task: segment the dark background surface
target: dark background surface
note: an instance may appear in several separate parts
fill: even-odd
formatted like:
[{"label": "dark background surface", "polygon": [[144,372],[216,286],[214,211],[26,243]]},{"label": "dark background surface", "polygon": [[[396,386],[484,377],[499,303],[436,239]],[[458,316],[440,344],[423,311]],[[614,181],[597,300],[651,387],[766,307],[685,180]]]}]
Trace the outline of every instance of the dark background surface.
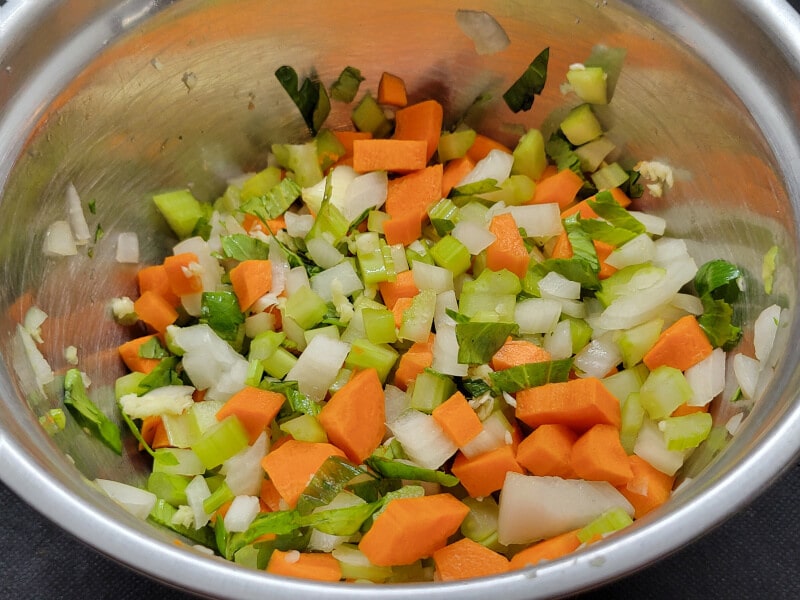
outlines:
[{"label": "dark background surface", "polygon": [[[800,465],[795,465],[748,507],[705,536],[655,564],[625,578],[579,596],[579,600],[597,600],[607,598],[642,598],[660,600],[726,598],[749,599],[800,599]],[[0,539],[3,547],[0,562],[0,599],[119,600],[136,599],[187,600],[193,597],[150,580],[102,556],[56,526],[20,500],[0,482]],[[794,8],[800,7],[800,0],[791,0]]]}]

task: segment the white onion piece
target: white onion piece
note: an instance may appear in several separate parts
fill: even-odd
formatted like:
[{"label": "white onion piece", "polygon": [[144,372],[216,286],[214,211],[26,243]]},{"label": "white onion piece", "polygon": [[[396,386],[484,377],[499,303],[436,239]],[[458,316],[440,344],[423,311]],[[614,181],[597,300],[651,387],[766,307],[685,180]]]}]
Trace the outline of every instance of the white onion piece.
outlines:
[{"label": "white onion piece", "polygon": [[737,432],[742,423],[744,417],[744,413],[737,413],[731,417],[726,423],[725,427],[731,436],[734,436]]},{"label": "white onion piece", "polygon": [[68,221],[59,220],[52,223],[46,232],[43,244],[43,253],[48,256],[69,256],[77,254],[77,247]]},{"label": "white onion piece", "polygon": [[344,260],[344,256],[328,241],[322,235],[308,240],[307,239],[306,244],[309,256],[315,263],[324,269],[332,268]]},{"label": "white onion piece", "polygon": [[689,294],[677,293],[671,302],[671,306],[692,315],[699,316],[704,312],[702,301],[696,296]]},{"label": "white onion piece", "polygon": [[726,362],[726,353],[720,348],[715,348],[707,358],[686,370],[684,374],[693,392],[692,398],[686,403],[690,406],[704,406],[724,390],[725,384]]},{"label": "white onion piece", "polygon": [[467,221],[460,221],[455,226],[451,232],[452,236],[460,241],[468,250],[471,255],[477,255],[489,246],[496,240],[496,236],[485,227],[473,222]]},{"label": "white onion piece", "polygon": [[252,495],[236,495],[224,517],[224,525],[227,531],[232,532],[241,532],[246,531],[259,512],[260,508],[259,497]]},{"label": "white onion piece", "polygon": [[324,399],[328,389],[334,382],[350,350],[350,344],[324,336],[317,335],[313,337],[285,378],[288,381],[297,381],[299,390],[318,403]]},{"label": "white onion piece", "polygon": [[284,216],[286,227],[286,231],[290,236],[295,237],[305,238],[313,226],[315,220],[313,215],[309,214],[300,215],[290,211],[285,211]]},{"label": "white onion piece", "polygon": [[254,496],[259,494],[264,474],[261,464],[261,459],[267,454],[268,446],[268,439],[265,431],[258,436],[254,443],[226,461],[223,465],[227,484],[235,496],[244,495]]},{"label": "white onion piece", "polygon": [[188,448],[170,448],[165,452],[169,452],[175,459],[175,464],[171,464],[167,465],[162,462],[158,464],[158,472],[162,472],[175,475],[192,476],[203,474],[206,470],[204,465],[200,459],[194,451]]},{"label": "white onion piece", "polygon": [[780,322],[781,312],[780,306],[774,304],[761,311],[754,324],[754,347],[756,359],[763,362],[767,360],[772,349]]},{"label": "white onion piece", "polygon": [[538,286],[542,298],[576,300],[580,299],[581,286],[580,283],[572,281],[555,271],[551,271],[539,281]]},{"label": "white onion piece", "polygon": [[333,553],[345,543],[351,540],[353,536],[341,536],[324,533],[313,527],[308,540],[308,549],[313,551]]},{"label": "white onion piece", "polygon": [[139,244],[138,235],[134,232],[122,232],[117,236],[116,255],[116,260],[118,263],[135,264],[139,262]]},{"label": "white onion piece", "polygon": [[543,348],[548,351],[552,360],[558,360],[568,358],[572,355],[572,339],[571,326],[569,321],[565,320],[557,323],[551,334],[544,335]]},{"label": "white onion piece", "polygon": [[761,364],[758,360],[740,353],[733,356],[733,367],[735,378],[744,397],[749,400],[754,398],[758,377],[761,370]]},{"label": "white onion piece", "polygon": [[50,383],[54,380],[54,373],[50,365],[39,350],[30,333],[18,324],[17,327],[17,333],[32,370],[35,382],[40,390],[46,385]]},{"label": "white onion piece", "polygon": [[222,276],[223,270],[208,244],[202,237],[196,236],[182,241],[174,246],[173,251],[175,255],[186,252],[193,252],[198,258],[198,263],[200,267],[199,272],[203,287],[203,291],[217,291]]},{"label": "white onion piece", "polygon": [[456,21],[461,30],[474,42],[476,52],[480,55],[494,54],[503,50],[510,44],[510,39],[502,27],[492,15],[484,11],[459,9],[456,12]]},{"label": "white onion piece", "polygon": [[437,469],[458,450],[456,446],[444,432],[432,416],[413,409],[409,409],[387,425],[396,438],[400,442],[409,458],[420,467],[431,469]]},{"label": "white onion piece", "polygon": [[456,336],[455,323],[452,318],[447,315],[447,309],[458,311],[456,296],[454,290],[447,290],[437,295],[433,321],[436,332],[432,349],[433,357],[432,368],[441,373],[453,376],[466,376],[468,371],[468,365],[458,362],[459,345]]},{"label": "white onion piece", "polygon": [[527,237],[550,237],[558,235],[564,231],[560,216],[560,210],[557,203],[547,203],[543,204],[503,207],[494,214],[511,213],[518,227],[524,229]]},{"label": "white onion piece", "polygon": [[156,495],[146,490],[116,481],[97,478],[95,482],[111,499],[135,516],[140,519],[145,520],[153,509],[157,500]]},{"label": "white onion piece", "polygon": [[309,287],[310,284],[308,275],[306,269],[301,266],[291,268],[287,274],[285,290],[287,297],[291,297],[298,289]]},{"label": "white onion piece", "polygon": [[[356,172],[349,166],[342,165],[334,168],[330,174],[330,202],[341,211],[344,206],[344,200],[347,189],[356,176]],[[325,177],[316,184],[302,190],[302,197],[304,202],[313,213],[318,213],[321,207],[325,194],[327,182]]]},{"label": "white onion piece", "polygon": [[511,168],[513,164],[513,156],[505,151],[495,149],[490,151],[485,158],[481,159],[475,166],[457,185],[457,187],[490,179],[495,180],[498,185],[505,181],[510,176]]},{"label": "white onion piece", "polygon": [[652,235],[660,236],[663,235],[666,229],[666,220],[656,215],[649,213],[645,213],[637,211],[629,211],[630,215],[645,226],[646,232]]},{"label": "white onion piece", "polygon": [[445,268],[418,261],[413,261],[411,268],[413,275],[415,285],[421,290],[434,290],[437,294],[454,289],[454,281],[452,272]]},{"label": "white onion piece", "polygon": [[583,319],[586,315],[586,307],[585,303],[579,300],[557,299],[557,300],[561,305],[561,312],[566,315],[575,318]]},{"label": "white onion piece", "polygon": [[68,210],[68,217],[73,236],[77,245],[85,245],[90,241],[92,236],[86,220],[78,193],[74,185],[70,182],[67,186],[66,194],[66,198]]},{"label": "white onion piece", "polygon": [[410,399],[406,392],[399,388],[393,385],[386,385],[384,390],[385,406],[385,416],[386,422],[392,422],[410,406]]},{"label": "white onion piece", "polygon": [[151,416],[160,415],[181,415],[195,403],[192,396],[195,389],[191,386],[169,385],[152,389],[139,397],[135,393],[123,395],[119,400],[123,411],[132,418],[141,419]]},{"label": "white onion piece", "polygon": [[552,537],[584,526],[610,509],[620,508],[633,517],[633,506],[609,482],[574,479],[567,480],[557,477],[528,476],[510,472],[506,476],[499,500],[498,540],[502,545],[527,544],[538,540]]},{"label": "white onion piece", "polygon": [[187,503],[193,513],[195,529],[199,529],[208,523],[210,515],[205,512],[203,504],[206,499],[211,496],[211,492],[203,475],[197,475],[192,480],[185,488],[185,492],[187,499]]},{"label": "white onion piece", "polygon": [[497,412],[492,412],[483,422],[483,426],[482,430],[478,435],[460,449],[466,458],[470,459],[490,451],[510,444],[511,440],[511,435],[507,428],[508,422]]},{"label": "white onion piece", "polygon": [[48,316],[45,312],[38,307],[34,305],[27,310],[23,320],[23,327],[37,343],[42,343],[43,341],[41,337],[41,325],[44,323]]},{"label": "white onion piece", "polygon": [[577,353],[574,360],[574,365],[589,377],[603,378],[610,372],[612,368],[622,362],[622,356],[617,345],[613,340],[614,332],[608,332],[598,339],[594,339]]},{"label": "white onion piece", "polygon": [[685,453],[678,451],[668,450],[663,433],[653,421],[645,417],[634,445],[634,454],[645,460],[658,470],[668,475],[674,475],[683,464]]},{"label": "white onion piece", "polygon": [[253,338],[266,331],[274,331],[276,322],[275,314],[266,312],[260,312],[248,316],[245,320],[245,335],[249,338]]},{"label": "white onion piece", "polygon": [[271,292],[277,296],[281,294],[285,289],[286,281],[290,267],[285,253],[278,242],[274,237],[270,237],[269,242],[269,257],[271,264],[271,273],[272,277]]},{"label": "white onion piece", "polygon": [[342,261],[337,265],[320,272],[310,278],[309,283],[311,289],[327,302],[332,301],[333,297],[333,282],[337,280],[340,287],[340,292],[345,296],[350,296],[355,292],[363,289],[362,281],[356,272],[350,261]]},{"label": "white onion piece", "polygon": [[562,309],[561,303],[557,300],[544,298],[531,298],[517,302],[515,306],[515,315],[514,320],[519,326],[520,333],[527,334],[546,333],[550,333],[554,331],[560,317]]},{"label": "white onion piece", "polygon": [[399,273],[410,270],[407,258],[405,247],[400,243],[390,245],[391,258],[394,264],[395,272]]},{"label": "white onion piece", "polygon": [[386,171],[375,171],[355,177],[346,189],[342,203],[341,211],[346,219],[352,223],[355,219],[368,210],[380,208],[386,202],[388,187],[388,179]]},{"label": "white onion piece", "polygon": [[617,269],[621,269],[628,266],[645,263],[652,260],[655,252],[654,243],[648,235],[644,233],[637,236],[616,249],[607,257],[606,262],[609,265]]}]

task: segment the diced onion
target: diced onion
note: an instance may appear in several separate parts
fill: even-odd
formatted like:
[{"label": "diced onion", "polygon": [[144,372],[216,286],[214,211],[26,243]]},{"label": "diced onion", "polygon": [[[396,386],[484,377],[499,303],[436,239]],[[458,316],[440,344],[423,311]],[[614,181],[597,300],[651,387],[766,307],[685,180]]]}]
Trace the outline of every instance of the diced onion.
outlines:
[{"label": "diced onion", "polygon": [[321,236],[307,240],[306,244],[309,256],[315,263],[324,269],[328,269],[333,267],[342,262],[344,256],[329,242]]},{"label": "diced onion", "polygon": [[543,298],[532,298],[518,301],[515,306],[515,315],[514,320],[519,325],[520,333],[527,334],[548,333],[552,333],[559,321],[562,308],[561,304],[558,300]]},{"label": "diced onion", "polygon": [[617,269],[621,269],[628,266],[645,263],[652,260],[655,252],[654,243],[648,235],[644,233],[632,239],[613,251],[607,258],[605,262],[609,265]]},{"label": "diced onion", "polygon": [[471,255],[477,255],[489,246],[495,241],[496,236],[487,229],[476,223],[469,221],[460,221],[455,226],[451,233],[452,236],[460,241],[467,248]]},{"label": "diced onion", "polygon": [[385,203],[388,189],[388,179],[386,171],[373,171],[354,178],[346,189],[341,209],[344,216],[349,222],[353,221],[367,210],[379,208]]},{"label": "diced onion", "polygon": [[725,384],[726,362],[726,353],[720,348],[715,348],[707,358],[686,370],[684,374],[693,392],[692,398],[686,403],[691,406],[704,406],[724,390]]},{"label": "diced onion", "polygon": [[666,229],[666,220],[661,217],[649,213],[645,213],[637,211],[629,211],[630,215],[645,226],[646,232],[652,235],[660,236],[663,235]]},{"label": "diced onion", "polygon": [[44,323],[48,316],[45,312],[35,305],[29,308],[24,317],[23,322],[23,327],[37,343],[42,343],[43,341],[41,337],[41,325]]},{"label": "diced onion", "polygon": [[80,198],[74,185],[70,182],[67,187],[66,194],[66,198],[68,209],[68,217],[73,236],[77,245],[84,245],[88,243],[92,237],[82,208]]},{"label": "diced onion", "polygon": [[224,517],[224,524],[227,531],[232,532],[241,532],[246,531],[259,512],[260,508],[259,497],[252,495],[236,495]]},{"label": "diced onion", "polygon": [[135,516],[140,519],[145,520],[153,509],[157,500],[156,495],[143,489],[115,481],[97,478],[95,482],[111,499]]},{"label": "diced onion", "polygon": [[641,427],[634,446],[634,453],[649,463],[658,470],[668,475],[674,475],[683,464],[685,452],[669,450],[663,434],[655,423],[646,417]]},{"label": "diced onion", "polygon": [[69,256],[77,254],[77,247],[69,223],[66,221],[61,220],[52,222],[45,234],[43,249],[44,254],[50,256]]},{"label": "diced onion", "polygon": [[433,357],[432,368],[441,373],[453,376],[466,376],[468,369],[468,365],[458,362],[458,356],[459,346],[455,331],[455,323],[447,314],[447,309],[457,311],[457,303],[454,290],[448,290],[437,295],[434,316],[434,325],[436,332],[432,349]]},{"label": "diced onion", "polygon": [[285,378],[288,381],[297,381],[299,390],[318,402],[323,400],[328,389],[335,380],[350,350],[350,344],[324,336],[317,335],[313,337]]},{"label": "diced onion", "polygon": [[733,368],[737,383],[744,397],[749,400],[754,398],[758,377],[761,370],[761,364],[758,360],[737,352],[733,359]]},{"label": "diced onion", "polygon": [[481,159],[475,166],[457,185],[461,186],[489,179],[495,180],[498,185],[505,181],[509,177],[513,163],[513,156],[505,151],[495,149],[490,151],[485,158]]},{"label": "diced onion", "polygon": [[565,320],[557,323],[551,334],[546,334],[543,343],[544,349],[548,351],[552,360],[558,360],[568,358],[573,354],[571,326],[569,320]]},{"label": "diced onion", "polygon": [[580,283],[568,279],[555,271],[551,271],[538,282],[539,290],[542,298],[577,300],[580,298],[581,287]]},{"label": "diced onion", "polygon": [[390,429],[402,446],[409,458],[421,467],[431,469],[437,469],[455,453],[458,449],[437,423],[432,416],[410,408],[387,425]]},{"label": "diced onion", "polygon": [[340,287],[340,293],[346,296],[350,296],[355,292],[363,289],[363,284],[350,261],[343,261],[338,264],[316,274],[310,278],[309,283],[311,289],[321,297],[324,301],[331,301],[333,298],[333,282],[337,280]]},{"label": "diced onion", "polygon": [[511,213],[518,227],[524,229],[527,237],[550,237],[559,235],[563,230],[558,203],[546,203],[530,205],[505,207],[498,210],[496,214]]},{"label": "diced onion", "polygon": [[116,257],[117,263],[134,264],[139,263],[139,244],[138,235],[134,232],[122,232],[117,236]]},{"label": "diced onion", "polygon": [[285,289],[287,297],[291,297],[298,289],[309,287],[309,278],[306,269],[300,265],[289,270],[286,280],[286,289]]},{"label": "diced onion", "polygon": [[50,383],[54,380],[54,373],[50,365],[39,350],[29,332],[24,329],[21,325],[17,325],[17,333],[32,370],[37,387],[41,390],[46,385]]},{"label": "diced onion", "polygon": [[510,44],[510,39],[502,27],[492,15],[484,11],[459,9],[456,12],[456,21],[461,30],[474,42],[476,52],[480,55],[494,54],[503,50]]},{"label": "diced onion", "polygon": [[314,224],[314,216],[310,214],[299,215],[290,211],[284,212],[284,217],[286,224],[286,229],[288,234],[293,237],[305,238],[313,226]]},{"label": "diced onion", "polygon": [[445,268],[418,261],[413,261],[411,269],[412,271],[415,285],[421,290],[432,290],[438,294],[450,290],[454,290],[454,282],[452,272]]},{"label": "diced onion", "polygon": [[593,340],[576,354],[574,360],[574,365],[589,377],[601,378],[608,374],[614,366],[622,362],[622,356],[618,347],[613,341],[614,333],[610,331],[601,337]]},{"label": "diced onion", "polygon": [[767,360],[772,349],[780,321],[781,313],[781,309],[779,305],[774,304],[761,311],[754,324],[754,347],[756,359],[763,362]]},{"label": "diced onion", "polygon": [[194,518],[194,525],[195,529],[199,529],[208,523],[210,516],[204,509],[204,501],[211,496],[211,492],[205,479],[202,475],[197,475],[192,480],[185,488],[187,503],[191,510]]},{"label": "diced onion", "polygon": [[223,466],[226,476],[226,482],[228,486],[235,495],[248,495],[253,496],[259,494],[263,477],[263,470],[261,466],[261,459],[266,455],[268,448],[268,441],[265,431],[256,440],[253,444],[226,461]]}]

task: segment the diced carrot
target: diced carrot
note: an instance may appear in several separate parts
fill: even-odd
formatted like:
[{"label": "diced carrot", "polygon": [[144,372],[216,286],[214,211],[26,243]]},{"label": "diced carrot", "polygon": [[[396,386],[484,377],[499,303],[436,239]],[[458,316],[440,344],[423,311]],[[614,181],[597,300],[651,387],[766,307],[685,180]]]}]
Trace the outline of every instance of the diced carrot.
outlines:
[{"label": "diced carrot", "polygon": [[607,278],[618,270],[614,267],[605,262],[611,253],[615,250],[615,246],[598,240],[594,240],[593,243],[600,265],[600,269],[598,273],[599,280]]},{"label": "diced carrot", "polygon": [[489,231],[494,234],[496,238],[486,249],[486,267],[494,271],[508,270],[521,278],[525,276],[530,262],[530,256],[525,246],[515,220],[510,213],[502,213],[493,217],[489,226]]},{"label": "diced carrot", "polygon": [[475,162],[469,156],[459,157],[448,162],[444,169],[442,180],[441,197],[445,198],[449,195],[453,187],[457,186],[460,182],[468,173],[472,171],[475,166]]},{"label": "diced carrot", "polygon": [[392,310],[394,316],[395,326],[398,328],[400,328],[402,324],[403,313],[411,307],[413,299],[409,298],[401,297],[396,300],[395,304],[391,310]]},{"label": "diced carrot", "polygon": [[255,231],[259,231],[265,234],[269,235],[270,232],[275,233],[282,229],[286,228],[285,218],[282,215],[273,219],[271,219],[265,222],[256,216],[246,212],[243,218],[242,225],[246,232],[251,233]]},{"label": "diced carrot", "polygon": [[378,170],[384,170],[394,172],[409,172],[423,169],[427,164],[425,142],[421,140],[389,139],[366,139],[353,141],[353,168],[360,173]]},{"label": "diced carrot", "polygon": [[141,296],[134,301],[134,310],[141,321],[147,324],[154,330],[158,332],[163,333],[169,325],[173,324],[178,318],[179,315],[174,306],[158,293],[149,290],[144,292]]},{"label": "diced carrot", "polygon": [[605,387],[599,379],[591,377],[551,383],[523,390],[517,393],[517,398],[516,417],[533,428],[545,424],[563,424],[577,431],[584,431],[597,424],[609,424],[619,428],[621,419],[619,402]]},{"label": "diced carrot", "polygon": [[299,498],[311,478],[327,459],[332,456],[347,457],[340,449],[328,443],[316,442],[307,442],[290,439],[278,447],[274,447],[262,460],[262,467],[274,484],[280,495],[290,508],[294,508]]},{"label": "diced carrot", "polygon": [[482,432],[483,426],[478,416],[461,392],[457,392],[432,411],[432,416],[452,442],[461,448]]},{"label": "diced carrot", "polygon": [[388,184],[386,201],[384,210],[393,218],[401,217],[410,214],[417,215],[420,221],[425,219],[429,207],[434,204],[441,198],[440,193],[442,185],[443,169],[440,163],[390,180]]},{"label": "diced carrot", "polygon": [[683,416],[699,412],[708,412],[709,408],[709,405],[697,406],[691,406],[685,403],[683,403],[676,408],[671,414],[670,416],[673,417]]},{"label": "diced carrot", "polygon": [[598,424],[586,431],[573,445],[570,458],[571,465],[578,478],[594,481],[607,481],[615,486],[624,485],[633,477],[633,472],[629,463],[628,457],[621,443],[618,428],[612,425],[604,424]]},{"label": "diced carrot", "polygon": [[624,208],[628,207],[632,201],[630,197],[621,189],[617,187],[608,190],[611,194],[618,204]]},{"label": "diced carrot", "polygon": [[379,81],[378,90],[378,103],[398,107],[404,107],[408,104],[405,84],[402,78],[387,72],[383,72]]},{"label": "diced carrot", "polygon": [[140,294],[150,291],[157,293],[174,307],[177,307],[180,303],[180,298],[172,291],[164,265],[158,265],[147,266],[139,270],[137,274],[138,285]]},{"label": "diced carrot", "polygon": [[418,215],[412,212],[393,217],[383,222],[383,228],[386,241],[389,245],[400,244],[405,246],[409,245],[421,237],[422,228],[422,224]]},{"label": "diced carrot", "polygon": [[160,360],[153,358],[144,358],[139,355],[139,350],[141,346],[157,335],[155,333],[128,341],[120,345],[118,349],[121,358],[129,370],[145,373],[149,373],[159,364]]},{"label": "diced carrot", "polygon": [[568,234],[566,232],[562,232],[557,238],[555,243],[551,251],[550,258],[560,258],[567,259],[573,257],[573,252],[571,244],[568,238]]},{"label": "diced carrot", "polygon": [[299,552],[295,550],[285,551],[274,549],[270,557],[266,571],[272,574],[319,581],[335,582],[340,580],[342,576],[340,564],[331,554],[323,553]]},{"label": "diced carrot", "polygon": [[438,581],[454,581],[499,574],[507,572],[510,567],[509,560],[504,556],[469,538],[463,538],[438,550],[433,553],[433,559]]},{"label": "diced carrot", "polygon": [[537,179],[537,184],[542,181],[557,174],[559,171],[558,167],[554,164],[547,164],[545,168],[542,172],[538,180]]},{"label": "diced carrot", "polygon": [[400,498],[390,501],[383,512],[375,518],[372,526],[360,541],[359,548],[373,565],[381,566],[408,565],[422,558],[431,556],[435,551],[445,546],[449,537],[455,533],[469,512],[469,508],[449,493],[442,493],[427,496],[408,498]]},{"label": "diced carrot", "polygon": [[6,310],[6,316],[13,322],[18,323],[22,323],[29,309],[37,303],[34,295],[31,291],[26,291],[15,299],[15,300]]},{"label": "diced carrot", "polygon": [[555,174],[539,181],[536,186],[533,197],[528,204],[538,204],[557,203],[562,210],[569,206],[574,200],[578,192],[583,186],[583,180],[574,172],[570,169],[563,169]]},{"label": "diced carrot", "polygon": [[639,519],[665,502],[670,498],[675,478],[656,469],[645,460],[634,454],[627,457],[633,476],[626,484],[616,487],[634,507],[634,518]]},{"label": "diced carrot", "polygon": [[524,474],[524,470],[519,465],[514,456],[513,448],[507,444],[469,459],[460,451],[456,456],[451,469],[453,474],[460,479],[462,485],[472,497],[484,497],[502,488],[507,473],[512,472]]},{"label": "diced carrot", "polygon": [[[435,337],[432,332],[426,342],[415,342],[400,358],[394,377],[394,385],[405,391],[413,380],[414,381],[419,374],[432,365],[433,357],[432,348]],[[398,306],[405,302],[410,306],[411,302],[411,298],[399,298],[393,310],[396,310]],[[395,313],[395,319],[397,325],[397,313]]]},{"label": "diced carrot", "polygon": [[474,142],[467,151],[467,156],[474,162],[478,162],[484,158],[493,150],[499,150],[509,154],[513,152],[503,144],[482,134],[477,134]]},{"label": "diced carrot", "polygon": [[551,357],[550,353],[540,346],[525,340],[514,340],[509,338],[501,348],[495,353],[490,362],[491,368],[496,371],[507,369],[511,367],[525,364],[550,361]]},{"label": "diced carrot", "polygon": [[284,395],[277,392],[270,391],[248,385],[231,396],[219,410],[216,414],[217,421],[221,421],[231,415],[236,415],[239,420],[247,431],[250,445],[261,435],[274,419],[286,400]]},{"label": "diced carrot", "polygon": [[512,570],[524,568],[528,566],[534,566],[542,561],[554,560],[570,553],[577,549],[581,543],[577,535],[579,530],[567,532],[537,543],[519,552],[512,557],[510,561],[510,567]]},{"label": "diced carrot", "polygon": [[167,257],[164,261],[164,265],[172,292],[179,296],[201,292],[203,288],[201,279],[198,273],[192,271],[191,266],[197,264],[199,259],[196,254],[189,252],[179,254]]},{"label": "diced carrot", "polygon": [[352,157],[353,151],[353,144],[354,140],[372,139],[372,132],[348,131],[335,131],[333,132],[338,141],[345,147],[345,157]]},{"label": "diced carrot", "polygon": [[240,310],[245,311],[262,296],[269,292],[272,286],[272,266],[270,260],[262,260],[250,259],[241,262],[229,271],[231,283],[238,300]]},{"label": "diced carrot", "polygon": [[564,478],[576,478],[570,459],[572,447],[579,436],[567,426],[559,424],[545,424],[538,427],[519,444],[516,457],[518,463],[527,469],[531,474],[539,476],[556,476]]},{"label": "diced carrot", "polygon": [[398,273],[394,282],[380,282],[378,286],[385,305],[391,310],[394,306],[397,300],[402,297],[407,298],[412,298],[418,294],[419,290],[414,281],[413,272],[409,270]]},{"label": "diced carrot", "polygon": [[712,353],[713,348],[705,333],[693,315],[686,315],[664,330],[654,345],[643,357],[643,362],[651,371],[660,366],[666,365],[683,371],[702,361]]},{"label": "diced carrot", "polygon": [[420,140],[426,142],[425,164],[430,160],[437,148],[442,127],[443,115],[443,106],[435,100],[427,100],[399,109],[395,115],[395,131],[393,137],[397,140]]},{"label": "diced carrot", "polygon": [[386,432],[385,421],[385,399],[382,385],[376,369],[370,368],[358,372],[342,387],[336,391],[318,415],[318,419],[331,442],[344,451],[348,458],[357,464],[361,464],[380,444]]},{"label": "diced carrot", "polygon": [[281,497],[273,481],[266,478],[262,480],[259,497],[262,504],[268,507],[270,511],[275,512],[281,510]]},{"label": "diced carrot", "polygon": [[[160,415],[155,415],[143,418],[141,429],[141,434],[142,438],[151,448],[155,449],[169,447],[170,443]],[[143,447],[140,443],[139,450],[143,450]]]}]

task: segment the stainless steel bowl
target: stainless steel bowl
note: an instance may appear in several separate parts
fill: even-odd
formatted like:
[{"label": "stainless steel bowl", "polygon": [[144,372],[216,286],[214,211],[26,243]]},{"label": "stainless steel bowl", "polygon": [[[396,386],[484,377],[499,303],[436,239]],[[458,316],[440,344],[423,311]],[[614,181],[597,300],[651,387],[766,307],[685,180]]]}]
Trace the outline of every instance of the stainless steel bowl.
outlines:
[{"label": "stainless steel bowl", "polygon": [[[764,0],[608,1],[587,0],[489,1],[468,6],[488,10],[504,25],[513,43],[504,53],[481,57],[455,25],[454,12],[463,2],[410,0],[377,2],[147,0],[14,0],[0,8],[0,276],[0,478],[21,497],[98,550],[143,573],[193,592],[233,598],[325,596],[331,598],[402,597],[423,592],[428,598],[545,597],[570,593],[628,573],[678,548],[741,508],[792,462],[800,447],[800,377],[797,338],[798,204],[800,180],[800,19],[785,2]],[[303,138],[302,122],[271,74],[283,63],[331,82],[347,64],[359,67],[372,88],[384,68],[405,77],[412,100],[435,96],[444,102],[447,115],[458,115],[483,90],[502,91],[544,45],[551,48],[550,83],[531,113],[511,114],[497,101],[485,112],[484,128],[507,140],[520,124],[539,127],[563,101],[557,81],[570,63],[582,60],[596,43],[627,47],[628,55],[613,103],[601,116],[630,157],[668,160],[681,179],[665,199],[646,208],[667,217],[675,235],[689,238],[698,261],[719,256],[739,263],[748,271],[747,324],[768,301],[759,283],[763,254],[774,244],[781,249],[774,296],[791,311],[792,323],[773,353],[774,372],[738,433],[715,462],[665,505],[620,534],[569,557],[524,572],[455,584],[368,587],[318,584],[278,578],[247,570],[173,543],[175,536],[135,519],[85,482],[99,476],[141,484],[147,467],[130,438],[120,459],[109,454],[73,424],[51,438],[40,426],[37,417],[60,401],[54,390],[38,391],[15,336],[20,298],[27,294],[50,315],[44,349],[56,369],[64,367],[61,349],[74,344],[99,396],[110,400],[113,381],[122,371],[113,350],[125,333],[106,316],[107,299],[133,291],[134,268],[114,262],[115,234],[126,230],[139,233],[143,262],[155,261],[168,249],[167,234],[147,197],[153,190],[190,184],[198,197],[212,199],[228,176],[261,165],[271,141]],[[91,221],[105,230],[92,255],[55,260],[41,254],[43,235],[51,221],[65,217],[64,193],[69,182],[98,208]],[[335,105],[330,124],[344,127],[349,109]]]}]

